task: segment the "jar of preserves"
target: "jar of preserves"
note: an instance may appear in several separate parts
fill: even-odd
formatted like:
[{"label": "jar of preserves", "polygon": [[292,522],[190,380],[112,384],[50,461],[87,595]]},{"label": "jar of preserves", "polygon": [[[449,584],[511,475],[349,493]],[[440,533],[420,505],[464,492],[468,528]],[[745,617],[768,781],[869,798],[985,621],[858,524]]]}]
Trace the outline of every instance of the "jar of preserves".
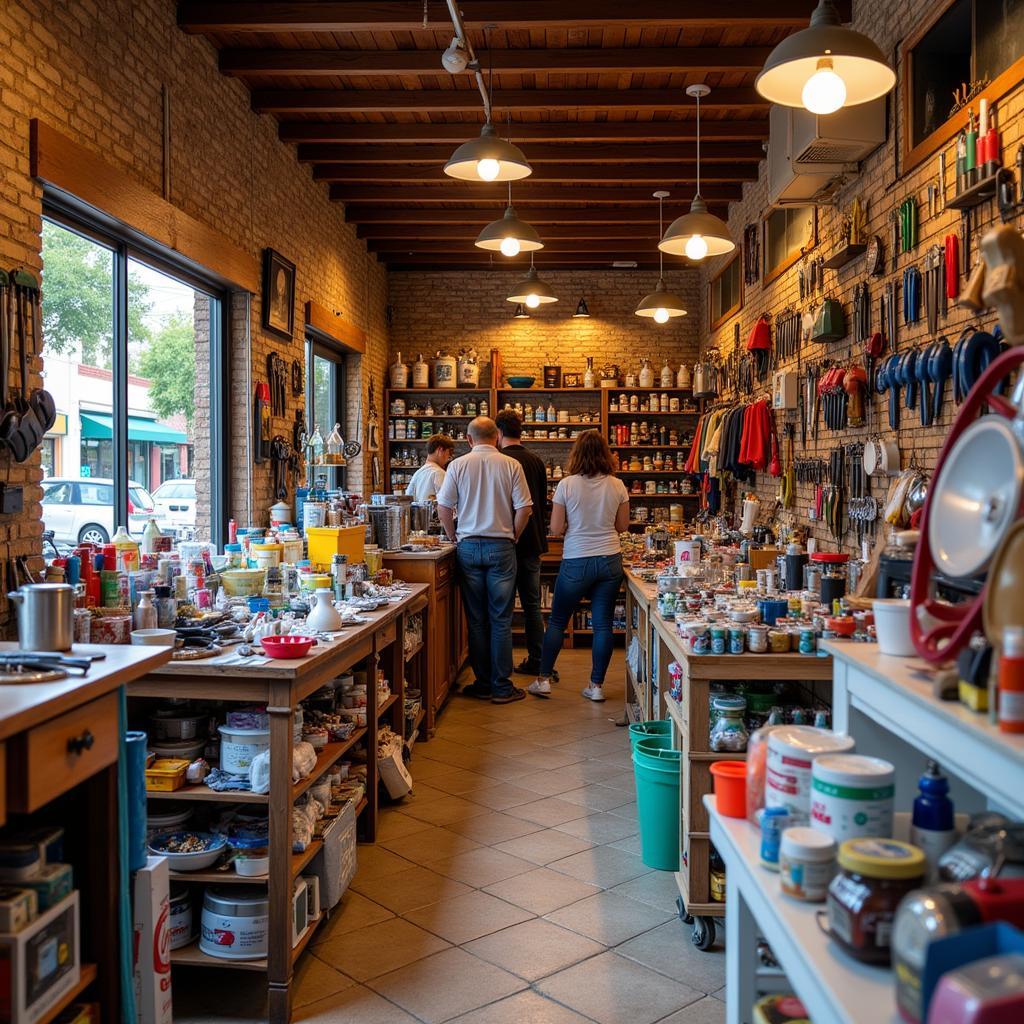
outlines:
[{"label": "jar of preserves", "polygon": [[744,721],[746,702],[745,697],[729,694],[716,694],[712,700],[712,715],[713,723],[709,738],[710,749],[715,752],[742,752],[746,750],[748,735]]}]

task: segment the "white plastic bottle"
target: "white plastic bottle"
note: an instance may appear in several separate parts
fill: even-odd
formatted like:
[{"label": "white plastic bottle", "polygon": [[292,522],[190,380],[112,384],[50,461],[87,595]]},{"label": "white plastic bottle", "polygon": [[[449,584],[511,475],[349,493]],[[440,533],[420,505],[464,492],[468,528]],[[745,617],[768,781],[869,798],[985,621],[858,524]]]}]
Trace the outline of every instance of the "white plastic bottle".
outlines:
[{"label": "white plastic bottle", "polygon": [[142,553],[154,553],[157,549],[157,540],[163,536],[155,519],[151,517],[148,521],[142,535],[141,547]]}]

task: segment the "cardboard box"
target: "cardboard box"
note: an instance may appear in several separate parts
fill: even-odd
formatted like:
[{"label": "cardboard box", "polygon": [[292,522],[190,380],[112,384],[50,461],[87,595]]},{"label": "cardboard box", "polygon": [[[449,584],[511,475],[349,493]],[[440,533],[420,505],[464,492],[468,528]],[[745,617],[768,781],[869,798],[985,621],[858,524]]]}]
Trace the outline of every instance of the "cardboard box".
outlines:
[{"label": "cardboard box", "polygon": [[135,872],[133,890],[133,940],[134,960],[133,971],[138,1024],[172,1024],[172,1005],[170,943],[169,869],[167,859],[161,856],[149,856],[145,867]]},{"label": "cardboard box", "polygon": [[378,759],[378,767],[381,780],[384,784],[389,796],[393,799],[397,799],[406,795],[413,789],[413,778],[405,766],[400,749],[389,756]]},{"label": "cardboard box", "polygon": [[80,976],[79,927],[79,898],[77,890],[14,935],[0,935],[0,1023],[5,1024],[32,1024],[45,1016],[61,998],[78,983]]}]

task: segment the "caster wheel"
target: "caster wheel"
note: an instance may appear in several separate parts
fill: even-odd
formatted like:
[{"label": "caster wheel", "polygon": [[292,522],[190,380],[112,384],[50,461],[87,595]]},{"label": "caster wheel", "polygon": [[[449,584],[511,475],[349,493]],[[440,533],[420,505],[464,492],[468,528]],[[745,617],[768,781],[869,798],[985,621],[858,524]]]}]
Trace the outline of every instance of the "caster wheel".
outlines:
[{"label": "caster wheel", "polygon": [[684,901],[680,895],[676,900],[677,911],[679,919],[686,925],[692,925],[694,920],[692,916],[687,912]]},{"label": "caster wheel", "polygon": [[691,940],[694,946],[702,951],[708,951],[713,947],[716,935],[714,918],[708,917],[698,917],[694,919]]}]

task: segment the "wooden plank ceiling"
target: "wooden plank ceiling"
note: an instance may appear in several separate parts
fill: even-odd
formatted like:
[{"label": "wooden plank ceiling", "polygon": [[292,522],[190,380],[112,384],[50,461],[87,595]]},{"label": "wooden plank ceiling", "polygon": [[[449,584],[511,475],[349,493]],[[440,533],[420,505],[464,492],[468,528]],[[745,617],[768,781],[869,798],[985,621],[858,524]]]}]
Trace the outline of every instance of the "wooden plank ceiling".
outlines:
[{"label": "wooden plank ceiling", "polygon": [[[695,103],[684,94],[686,85],[705,81],[713,90],[702,106],[702,192],[711,210],[724,217],[746,181],[755,180],[768,130],[768,110],[752,83],[773,45],[806,24],[816,0],[517,0],[465,0],[461,7],[470,39],[491,81],[495,124],[525,152],[534,173],[511,187],[518,216],[536,226],[546,246],[535,258],[539,267],[599,268],[621,260],[657,266],[658,212],[653,190],[667,189],[666,222],[686,211],[696,189]],[[529,257],[493,257],[472,246],[478,231],[505,210],[507,185],[463,183],[446,177],[441,169],[456,145],[478,135],[484,112],[473,74],[449,75],[439,61],[453,34],[444,0],[363,0],[270,2],[182,0],[177,10],[182,30],[203,35],[219,50],[221,72],[246,82],[254,109],[277,117],[281,136],[329,189],[372,252],[392,269],[525,267]],[[838,4],[848,20],[852,0]]]}]

